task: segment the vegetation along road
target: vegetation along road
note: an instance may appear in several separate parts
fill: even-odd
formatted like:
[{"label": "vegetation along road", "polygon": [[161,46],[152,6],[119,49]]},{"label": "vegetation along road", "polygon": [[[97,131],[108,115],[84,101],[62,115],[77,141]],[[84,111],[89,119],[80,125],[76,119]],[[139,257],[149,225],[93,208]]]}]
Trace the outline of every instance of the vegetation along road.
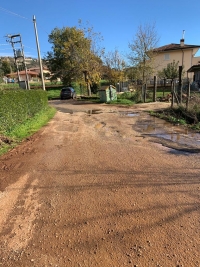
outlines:
[{"label": "vegetation along road", "polygon": [[55,100],[50,103],[56,107],[58,111],[53,119],[37,133],[16,148],[0,158],[0,266],[6,267],[10,266],[19,267],[69,266],[76,267],[120,267],[124,266],[153,267],[159,266],[168,267],[200,267],[200,211],[199,207],[200,193],[200,153],[181,152],[159,144],[159,140],[153,142],[151,138],[135,130],[137,123],[146,116],[145,109],[150,110],[169,103],[146,104],[136,105],[132,108],[117,107],[103,104],[90,104],[74,100]]}]

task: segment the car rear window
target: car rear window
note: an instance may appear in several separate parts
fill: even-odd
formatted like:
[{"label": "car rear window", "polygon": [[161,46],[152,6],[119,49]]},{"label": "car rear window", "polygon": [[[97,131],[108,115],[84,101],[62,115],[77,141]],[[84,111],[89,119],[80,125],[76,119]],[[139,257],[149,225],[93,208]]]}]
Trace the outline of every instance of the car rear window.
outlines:
[{"label": "car rear window", "polygon": [[70,92],[72,91],[68,88],[65,88],[61,90],[64,92]]}]

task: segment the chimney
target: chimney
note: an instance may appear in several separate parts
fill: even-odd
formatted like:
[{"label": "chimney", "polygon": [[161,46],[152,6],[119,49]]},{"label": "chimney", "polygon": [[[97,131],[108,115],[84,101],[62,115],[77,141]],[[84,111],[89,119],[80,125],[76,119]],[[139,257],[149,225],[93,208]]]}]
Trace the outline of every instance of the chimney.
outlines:
[{"label": "chimney", "polygon": [[180,46],[183,47],[184,45],[184,39],[180,39]]},{"label": "chimney", "polygon": [[180,45],[181,47],[184,46],[184,38],[185,30],[183,30],[183,35],[181,40],[180,38]]}]

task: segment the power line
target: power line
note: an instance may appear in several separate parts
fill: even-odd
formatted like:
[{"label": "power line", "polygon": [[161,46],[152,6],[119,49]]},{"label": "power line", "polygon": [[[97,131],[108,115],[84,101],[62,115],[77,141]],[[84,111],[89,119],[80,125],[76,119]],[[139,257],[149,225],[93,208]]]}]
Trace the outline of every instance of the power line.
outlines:
[{"label": "power line", "polygon": [[[0,7],[0,10],[5,12],[6,13],[16,16],[17,16],[24,19],[29,20],[31,19],[25,17],[13,12],[6,9],[2,7]],[[49,34],[43,27],[39,25],[40,29],[41,28],[48,36]]]},{"label": "power line", "polygon": [[2,7],[0,7],[0,10],[11,15],[17,16],[24,19],[29,20],[31,20],[27,18],[18,14],[8,10]]},{"label": "power line", "polygon": [[36,49],[25,45],[23,46],[33,50],[37,50]]},{"label": "power line", "polygon": [[[17,17],[25,19],[31,21],[30,19],[18,14],[4,8],[0,6],[0,11],[2,11],[10,15],[17,16]],[[44,28],[39,25],[40,29],[41,28],[48,36],[49,34]],[[35,50],[37,50],[33,48],[26,46],[31,49]],[[44,54],[47,52],[42,52]],[[1,41],[1,37],[0,39]]]}]

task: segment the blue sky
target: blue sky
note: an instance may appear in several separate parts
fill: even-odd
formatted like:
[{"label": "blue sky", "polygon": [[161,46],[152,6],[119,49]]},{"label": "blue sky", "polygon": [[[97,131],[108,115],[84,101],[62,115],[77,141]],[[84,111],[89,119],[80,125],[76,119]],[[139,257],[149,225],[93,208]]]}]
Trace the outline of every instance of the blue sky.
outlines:
[{"label": "blue sky", "polygon": [[200,45],[199,13],[200,7],[200,2],[195,0],[170,0],[166,1],[160,0],[88,0],[30,0],[22,0],[18,1],[12,0],[0,2],[0,56],[8,55],[13,56],[13,52],[10,43],[6,41],[6,34],[21,34],[25,55],[37,58],[37,51],[33,20],[33,15],[35,15],[36,19],[41,56],[44,57],[47,51],[51,51],[51,47],[48,41],[48,36],[55,27],[69,27],[78,26],[78,20],[81,19],[84,24],[89,23],[93,28],[94,32],[100,32],[104,40],[101,42],[101,46],[108,52],[117,49],[121,54],[126,55],[129,51],[128,45],[133,39],[139,25],[151,24],[155,23],[159,41],[158,46],[174,43],[179,43],[185,29],[185,44],[191,44]]}]

